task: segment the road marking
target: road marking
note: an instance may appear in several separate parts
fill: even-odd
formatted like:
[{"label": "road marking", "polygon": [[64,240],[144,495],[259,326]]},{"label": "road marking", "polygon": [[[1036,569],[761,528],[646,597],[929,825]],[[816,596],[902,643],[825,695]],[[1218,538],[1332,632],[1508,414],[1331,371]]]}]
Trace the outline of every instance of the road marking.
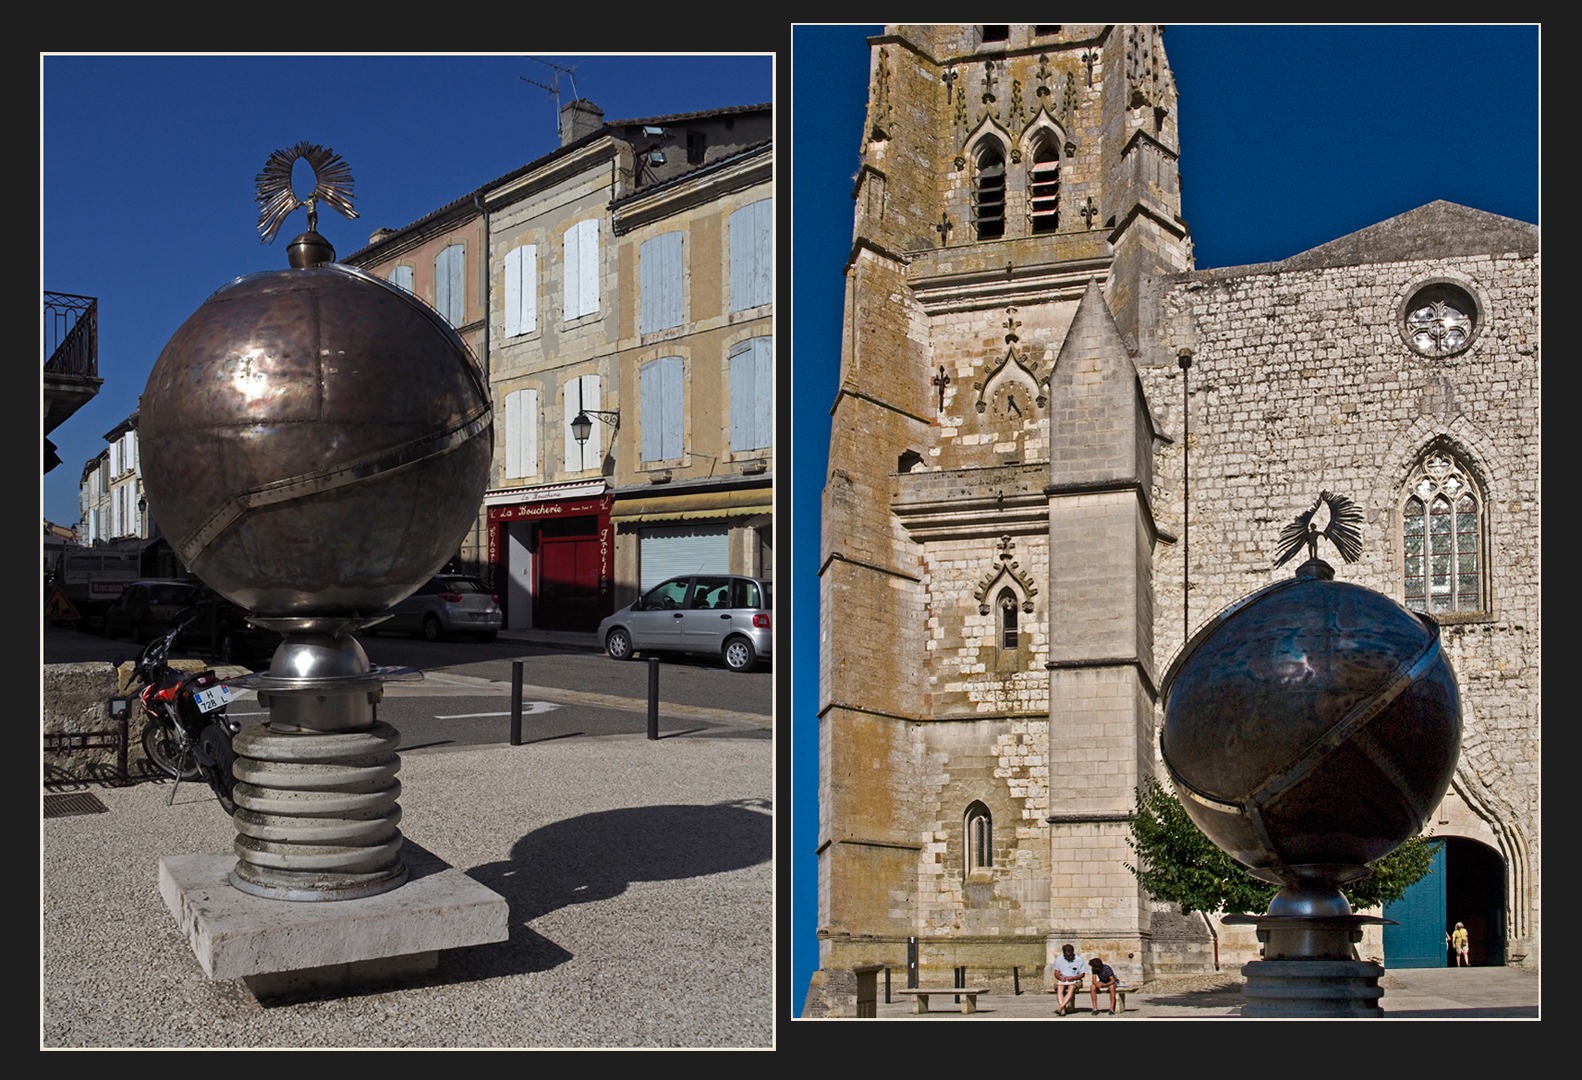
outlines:
[{"label": "road marking", "polygon": [[[464,714],[436,715],[434,719],[490,718],[508,717],[513,714],[509,711],[502,712],[487,712]],[[560,708],[558,704],[546,702],[523,702],[522,715],[552,711]]]}]

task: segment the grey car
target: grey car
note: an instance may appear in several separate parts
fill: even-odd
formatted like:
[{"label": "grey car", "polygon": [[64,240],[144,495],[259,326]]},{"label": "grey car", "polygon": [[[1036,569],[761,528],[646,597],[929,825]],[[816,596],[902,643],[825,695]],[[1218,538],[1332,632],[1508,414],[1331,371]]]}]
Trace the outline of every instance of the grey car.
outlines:
[{"label": "grey car", "polygon": [[493,641],[502,626],[503,616],[496,597],[479,579],[459,574],[436,574],[414,593],[394,606],[391,618],[373,628],[374,632],[403,632],[420,634],[427,640],[436,641],[451,633],[466,633],[475,635],[484,641]]},{"label": "grey car", "polygon": [[164,633],[169,627],[172,616],[189,603],[198,582],[169,579],[151,579],[130,583],[105,613],[105,636],[115,639],[128,638],[138,642],[147,642]]},{"label": "grey car", "polygon": [[724,575],[691,575],[669,579],[607,618],[599,625],[598,636],[610,657],[621,660],[632,659],[637,652],[679,652],[720,656],[731,671],[750,671],[760,659],[770,659],[772,643],[772,583],[751,577]]}]

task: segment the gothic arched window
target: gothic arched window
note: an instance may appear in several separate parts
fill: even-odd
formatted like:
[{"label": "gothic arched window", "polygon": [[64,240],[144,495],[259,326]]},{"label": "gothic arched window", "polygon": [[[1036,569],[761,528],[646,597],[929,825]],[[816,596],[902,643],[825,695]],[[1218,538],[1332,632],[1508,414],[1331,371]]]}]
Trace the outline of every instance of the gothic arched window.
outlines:
[{"label": "gothic arched window", "polygon": [[1018,600],[1012,589],[1006,588],[999,593],[997,601],[1000,612],[1000,645],[1002,649],[1012,651],[1018,648]]},{"label": "gothic arched window", "polygon": [[1478,613],[1487,609],[1483,544],[1483,505],[1467,471],[1446,452],[1430,453],[1413,475],[1411,487],[1402,508],[1405,602],[1412,610],[1434,614]]},{"label": "gothic arched window", "polygon": [[977,240],[999,239],[1004,235],[1004,226],[1006,181],[1004,158],[997,146],[991,142],[985,145],[977,154],[973,196]]},{"label": "gothic arched window", "polygon": [[964,813],[965,833],[966,872],[970,874],[975,871],[991,869],[993,865],[992,834],[992,819],[988,809],[982,802],[974,801]]},{"label": "gothic arched window", "polygon": [[1059,222],[1059,195],[1060,161],[1058,144],[1052,139],[1044,138],[1034,149],[1028,180],[1033,234],[1056,232]]}]

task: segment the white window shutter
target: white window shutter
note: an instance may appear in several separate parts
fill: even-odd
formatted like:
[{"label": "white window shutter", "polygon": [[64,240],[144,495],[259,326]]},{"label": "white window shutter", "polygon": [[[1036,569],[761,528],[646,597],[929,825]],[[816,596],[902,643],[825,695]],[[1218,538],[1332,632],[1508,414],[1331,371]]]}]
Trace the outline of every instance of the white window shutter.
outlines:
[{"label": "white window shutter", "polygon": [[[564,387],[565,402],[563,432],[566,472],[578,472],[597,467],[600,460],[603,437],[603,421],[594,413],[599,407],[600,376],[589,375],[569,380]],[[586,410],[593,425],[585,446],[579,446],[570,425],[580,410]]]},{"label": "white window shutter", "polygon": [[[518,336],[524,332],[521,323],[522,265],[522,255],[523,249],[519,247],[506,253],[504,272],[504,314],[505,334],[507,338]],[[509,408],[510,397],[507,402]]]},{"label": "white window shutter", "polygon": [[581,309],[578,313],[584,315],[600,311],[600,259],[599,254],[600,236],[598,219],[580,222],[577,227],[582,234],[579,245],[579,268]]},{"label": "white window shutter", "polygon": [[641,455],[644,462],[662,460],[662,379],[657,360],[642,365],[640,376],[640,403]]},{"label": "white window shutter", "polygon": [[505,469],[507,478],[518,478],[526,475],[522,467],[521,431],[522,427],[521,411],[523,392],[517,391],[506,395],[505,402]]},{"label": "white window shutter", "polygon": [[464,245],[454,244],[443,249],[436,257],[435,308],[454,326],[461,326],[465,320],[464,258],[465,250]]},{"label": "white window shutter", "polygon": [[525,245],[520,248],[521,253],[521,294],[520,298],[521,310],[520,315],[521,333],[530,333],[536,330],[537,273],[536,264],[536,245]]},{"label": "white window shutter", "polygon": [[581,284],[579,250],[579,228],[575,226],[565,232],[563,240],[563,319],[568,322],[581,314],[580,290]]},{"label": "white window shutter", "polygon": [[390,283],[405,290],[410,294],[413,290],[413,272],[411,266],[396,266],[391,271],[388,279]]}]

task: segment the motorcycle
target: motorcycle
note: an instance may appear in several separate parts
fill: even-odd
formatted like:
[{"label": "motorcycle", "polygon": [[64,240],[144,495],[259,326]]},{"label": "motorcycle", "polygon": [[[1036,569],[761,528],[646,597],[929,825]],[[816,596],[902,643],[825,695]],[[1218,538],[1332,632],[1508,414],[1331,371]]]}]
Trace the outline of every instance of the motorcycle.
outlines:
[{"label": "motorcycle", "polygon": [[235,814],[232,739],[242,726],[226,714],[231,692],[211,669],[189,674],[169,667],[168,656],[174,642],[193,620],[188,619],[149,644],[136,659],[129,694],[135,694],[146,717],[141,743],[151,763],[177,780],[166,805],[172,802],[181,781],[206,780],[227,814]]}]

